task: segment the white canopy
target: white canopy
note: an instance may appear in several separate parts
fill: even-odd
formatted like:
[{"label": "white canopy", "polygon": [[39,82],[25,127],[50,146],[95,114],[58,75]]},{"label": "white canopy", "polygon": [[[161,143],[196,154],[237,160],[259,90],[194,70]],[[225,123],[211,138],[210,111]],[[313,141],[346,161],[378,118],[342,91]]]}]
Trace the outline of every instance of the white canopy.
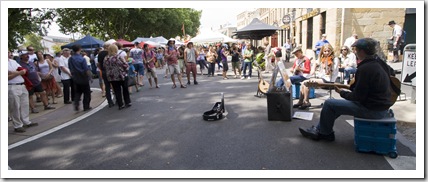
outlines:
[{"label": "white canopy", "polygon": [[111,39],[107,41],[104,43],[112,44],[116,42],[116,40],[115,39]]},{"label": "white canopy", "polygon": [[206,29],[207,30],[201,30],[201,33],[195,37],[190,40],[191,42],[198,43],[205,43],[222,42],[237,42],[237,40],[230,38],[223,34],[218,32],[214,32],[210,30]]}]

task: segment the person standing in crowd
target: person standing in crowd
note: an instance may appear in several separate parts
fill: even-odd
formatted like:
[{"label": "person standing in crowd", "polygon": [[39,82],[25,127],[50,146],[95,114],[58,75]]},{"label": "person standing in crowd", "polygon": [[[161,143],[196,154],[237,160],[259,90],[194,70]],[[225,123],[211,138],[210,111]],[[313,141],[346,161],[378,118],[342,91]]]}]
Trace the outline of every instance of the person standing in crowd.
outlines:
[{"label": "person standing in crowd", "polygon": [[339,59],[341,63],[339,70],[339,72],[344,72],[345,76],[344,75],[345,84],[350,83],[350,76],[351,74],[355,74],[357,69],[356,57],[354,53],[353,54],[347,46],[342,46],[341,51],[341,55],[340,53]]},{"label": "person standing in crowd", "polygon": [[133,59],[134,61],[134,65],[136,72],[137,70],[138,83],[140,87],[144,86],[143,80],[144,76],[144,72],[143,55],[143,50],[142,50],[139,42],[136,42],[134,43],[135,47],[130,50],[130,55]]},{"label": "person standing in crowd", "polygon": [[193,42],[188,42],[187,45],[187,47],[184,52],[184,59],[186,67],[187,83],[189,86],[190,84],[190,72],[192,72],[194,83],[196,86],[198,83],[196,77],[197,73],[196,64],[196,59],[198,55],[198,54],[195,48],[194,47]]},{"label": "person standing in crowd", "polygon": [[46,93],[43,88],[41,83],[41,79],[37,70],[38,69],[34,62],[29,62],[29,58],[28,53],[22,53],[20,56],[20,63],[21,67],[26,69],[28,72],[28,78],[31,82],[33,86],[31,90],[29,90],[29,103],[32,113],[36,113],[40,112],[36,109],[33,97],[34,94],[37,93],[39,94],[45,110],[55,109],[56,108],[50,105],[49,106],[48,99]]},{"label": "person standing in crowd", "polygon": [[401,45],[401,41],[402,31],[403,33],[402,27],[396,24],[394,20],[390,20],[388,24],[393,30],[392,35],[390,39],[392,40],[393,48],[393,62],[397,62],[399,61],[399,57],[398,52],[400,49]]},{"label": "person standing in crowd", "polygon": [[164,69],[164,64],[165,66],[164,59],[163,50],[164,49],[160,48],[156,51],[156,58],[158,62],[161,69]]},{"label": "person standing in crowd", "polygon": [[156,71],[155,66],[155,54],[151,49],[150,51],[149,46],[148,44],[144,44],[143,47],[144,50],[143,55],[143,59],[145,66],[145,72],[147,73],[147,77],[150,85],[150,88],[152,88],[152,80],[151,78],[153,77],[156,87],[157,88],[159,88],[158,84],[158,80]]},{"label": "person standing in crowd", "polygon": [[231,53],[232,59],[231,63],[232,65],[232,69],[234,72],[234,78],[238,78],[237,73],[236,71],[238,70],[239,76],[240,78],[241,76],[241,72],[240,59],[239,61],[240,57],[240,54],[238,50],[238,47],[237,46],[233,46],[232,48],[232,52]]},{"label": "person standing in crowd", "polygon": [[31,44],[30,46],[26,46],[28,47],[26,48],[28,52],[29,60],[30,62],[34,62],[37,58],[37,54],[35,54],[35,50],[33,46]]},{"label": "person standing in crowd", "polygon": [[[251,43],[249,43],[246,45],[246,49],[243,56],[244,60],[243,75],[244,76],[240,78],[242,79],[246,79],[244,78],[251,79],[252,73],[252,57],[254,53]],[[248,76],[246,72],[248,68]]]},{"label": "person standing in crowd", "polygon": [[127,58],[129,68],[128,69],[128,86],[129,94],[132,94],[132,87],[134,87],[135,85],[136,91],[137,92],[139,92],[139,88],[137,84],[136,78],[137,74],[136,75],[135,67],[133,65],[133,60],[132,58],[128,56],[128,60]]},{"label": "person standing in crowd", "polygon": [[283,48],[284,47],[286,55],[285,60],[285,62],[289,62],[290,58],[290,55],[292,47],[289,39],[286,39],[286,43],[285,41]]},{"label": "person standing in crowd", "polygon": [[93,108],[90,105],[91,98],[90,81],[92,84],[92,73],[87,64],[87,61],[82,57],[81,52],[81,46],[80,44],[76,44],[72,46],[72,49],[74,53],[69,60],[68,65],[69,63],[69,68],[71,73],[75,89],[74,106],[75,111],[79,111],[79,106],[82,94],[83,94],[83,111],[87,111]]},{"label": "person standing in crowd", "polygon": [[223,79],[228,79],[227,75],[228,67],[228,63],[227,56],[229,56],[229,52],[227,44],[223,44],[221,49],[220,52],[221,61],[223,66],[223,71],[222,73]]},{"label": "person standing in crowd", "polygon": [[220,43],[218,44],[217,44],[216,48],[216,52],[218,56],[217,55],[216,62],[218,66],[217,72],[220,72],[220,69],[224,67],[221,65],[222,59],[221,55],[222,47]]},{"label": "person standing in crowd", "polygon": [[105,88],[105,96],[108,102],[109,108],[113,107],[115,105],[112,99],[111,90],[111,85],[107,77],[107,73],[106,69],[104,65],[105,58],[107,57],[108,53],[108,47],[112,44],[106,43],[103,46],[103,50],[98,53],[97,59],[98,63],[97,65],[99,68],[101,73]]},{"label": "person standing in crowd", "polygon": [[370,119],[380,119],[389,116],[389,108],[394,104],[391,100],[390,81],[390,72],[385,62],[376,56],[376,48],[377,41],[371,38],[365,38],[357,40],[351,47],[356,47],[354,51],[358,59],[363,61],[358,66],[355,79],[355,83],[351,86],[349,91],[335,87],[335,91],[344,99],[329,99],[325,101],[321,111],[319,124],[306,129],[300,127],[299,130],[301,134],[314,140],[321,140],[334,141],[335,139],[333,128],[335,120],[342,115],[348,115],[361,118]]},{"label": "person standing in crowd", "polygon": [[81,54],[85,60],[87,64],[87,67],[91,70],[92,70],[91,65],[90,57],[88,57],[86,52],[84,50]]},{"label": "person standing in crowd", "polygon": [[[70,50],[67,48],[65,48],[61,51],[63,52],[62,55],[59,60],[59,67],[61,71],[60,77],[61,75],[61,81],[63,85],[63,96],[64,104],[71,104],[74,99],[74,95],[75,93],[73,80],[71,79],[71,75],[68,64],[70,56]],[[71,102],[70,99],[70,97],[71,98]]]},{"label": "person standing in crowd", "polygon": [[167,47],[165,52],[165,56],[171,76],[171,79],[173,83],[172,89],[175,89],[176,87],[175,77],[174,75],[176,74],[178,78],[181,88],[186,88],[186,86],[182,84],[181,72],[179,67],[178,64],[178,60],[179,52],[175,47],[175,41],[174,39],[170,39],[167,43]]},{"label": "person standing in crowd", "polygon": [[315,60],[318,60],[320,52],[321,49],[324,44],[329,44],[328,40],[326,40],[326,36],[327,38],[326,34],[322,34],[322,36],[321,40],[320,40],[315,44],[314,49],[316,50],[315,53]]},{"label": "person standing in crowd", "polygon": [[184,61],[184,55],[185,45],[181,45],[178,49],[178,64],[180,72],[181,75],[182,73],[182,75],[186,73],[185,70],[186,69]]},{"label": "person standing in crowd", "polygon": [[102,48],[97,48],[94,52],[93,57],[94,55],[94,64],[96,67],[96,73],[98,77],[99,85],[101,89],[102,93],[102,97],[105,97],[106,92],[105,91],[105,87],[103,79],[101,70],[98,63],[98,55],[102,50]]},{"label": "person standing in crowd", "polygon": [[[58,104],[55,100],[56,98],[55,94],[59,88],[57,86],[55,79],[53,75],[54,67],[53,69],[52,63],[49,59],[50,55],[46,54],[42,56],[37,56],[43,58],[39,60],[37,65],[39,70],[39,76],[40,76],[42,80],[41,81],[43,89],[45,90],[48,97],[51,96],[52,100],[52,104]],[[36,53],[39,54],[43,54],[40,52]]]},{"label": "person standing in crowd", "polygon": [[338,59],[335,59],[334,55],[334,51],[333,47],[329,44],[324,44],[321,49],[320,57],[319,60],[315,63],[314,68],[312,68],[311,72],[314,72],[316,67],[320,68],[319,69],[319,72],[315,74],[315,78],[312,78],[308,80],[303,81],[301,85],[300,91],[300,95],[299,100],[297,104],[293,105],[293,108],[298,108],[302,110],[303,110],[311,106],[311,104],[309,101],[309,95],[310,89],[306,86],[306,82],[310,81],[312,82],[323,83],[334,82],[336,79],[338,75],[338,67],[339,63]]},{"label": "person standing in crowd", "polygon": [[348,37],[345,41],[344,46],[347,46],[349,49],[353,43],[358,39],[358,35],[356,34],[351,35],[353,36]]},{"label": "person standing in crowd", "polygon": [[106,74],[109,81],[113,85],[114,92],[118,106],[118,109],[121,110],[132,105],[131,102],[128,87],[128,63],[122,57],[118,52],[118,48],[114,43],[108,47],[108,57],[106,57],[104,61],[104,65],[106,69]]},{"label": "person standing in crowd", "polygon": [[[12,121],[13,126],[15,132],[19,133],[26,132],[25,127],[31,127],[36,126],[39,124],[29,121],[29,94],[25,85],[24,84],[24,80],[23,75],[27,74],[28,70],[22,68],[16,61],[12,59],[12,53],[8,50],[8,105],[9,115]],[[19,53],[23,56],[29,56],[26,52],[24,53]]]},{"label": "person standing in crowd", "polygon": [[271,51],[271,46],[267,40],[264,44],[265,45],[264,52],[264,58],[263,58],[265,61],[265,69],[264,73],[270,73],[268,72],[272,70],[271,61],[268,56]]},{"label": "person standing in crowd", "polygon": [[217,56],[218,56],[216,50],[215,52],[215,47],[211,46],[210,45],[208,53],[207,54],[206,59],[207,57],[207,61],[209,64],[208,73],[208,77],[214,77],[215,67]]},{"label": "person standing in crowd", "polygon": [[52,63],[53,69],[54,69],[53,72],[52,72],[55,79],[56,84],[57,88],[57,92],[55,94],[56,97],[59,98],[63,96],[63,94],[60,83],[61,83],[61,78],[60,74],[59,63],[60,53],[58,52],[55,57],[49,54],[48,56]]},{"label": "person standing in crowd", "polygon": [[208,70],[208,67],[205,60],[206,60],[206,57],[205,48],[201,46],[199,49],[197,60],[198,65],[199,64],[201,75],[203,75],[203,71],[206,67]]}]

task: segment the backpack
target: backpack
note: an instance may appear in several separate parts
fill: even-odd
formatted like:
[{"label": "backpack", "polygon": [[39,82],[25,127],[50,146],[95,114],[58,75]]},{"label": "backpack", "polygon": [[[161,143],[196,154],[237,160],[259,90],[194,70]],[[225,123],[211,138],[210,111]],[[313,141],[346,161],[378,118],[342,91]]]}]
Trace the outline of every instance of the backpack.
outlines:
[{"label": "backpack", "polygon": [[403,46],[406,42],[406,31],[404,30],[402,30],[402,34],[400,38],[401,44],[403,44]]},{"label": "backpack", "polygon": [[275,57],[282,57],[282,50],[277,50],[275,53]]}]

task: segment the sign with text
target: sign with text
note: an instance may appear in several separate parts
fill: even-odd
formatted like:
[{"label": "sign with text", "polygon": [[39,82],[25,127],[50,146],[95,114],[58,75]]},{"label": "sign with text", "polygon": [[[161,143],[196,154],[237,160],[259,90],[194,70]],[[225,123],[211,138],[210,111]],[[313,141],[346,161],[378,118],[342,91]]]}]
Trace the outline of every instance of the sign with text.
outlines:
[{"label": "sign with text", "polygon": [[414,44],[408,44],[404,49],[403,62],[401,76],[401,80],[402,84],[413,85],[411,86],[416,86],[416,45]]}]

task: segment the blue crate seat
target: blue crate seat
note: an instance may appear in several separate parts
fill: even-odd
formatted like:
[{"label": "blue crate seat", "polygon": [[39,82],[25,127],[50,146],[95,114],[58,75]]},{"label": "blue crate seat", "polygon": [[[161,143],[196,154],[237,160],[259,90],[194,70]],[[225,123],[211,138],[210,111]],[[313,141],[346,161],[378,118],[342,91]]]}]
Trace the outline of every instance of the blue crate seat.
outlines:
[{"label": "blue crate seat", "polygon": [[[295,83],[297,84],[292,84],[292,97],[295,99],[299,99],[300,95],[300,90],[301,84],[299,83]],[[315,98],[315,89],[312,87],[311,86],[309,93],[309,97],[310,99]]]},{"label": "blue crate seat", "polygon": [[374,152],[380,154],[388,154],[392,158],[397,158],[396,141],[396,135],[397,131],[396,124],[396,120],[393,116],[389,117],[380,119],[366,119],[354,117],[354,130],[355,134],[354,141],[356,151],[361,152]]}]

